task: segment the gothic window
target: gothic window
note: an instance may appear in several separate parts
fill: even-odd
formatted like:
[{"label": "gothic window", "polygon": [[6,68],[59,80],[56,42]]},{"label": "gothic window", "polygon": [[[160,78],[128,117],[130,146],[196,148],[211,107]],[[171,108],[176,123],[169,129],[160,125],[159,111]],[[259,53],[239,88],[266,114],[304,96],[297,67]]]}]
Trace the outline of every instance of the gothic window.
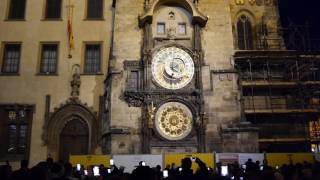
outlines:
[{"label": "gothic window", "polygon": [[179,23],[178,26],[178,33],[181,35],[186,35],[187,33],[186,27],[186,23]]},{"label": "gothic window", "polygon": [[19,69],[20,58],[21,52],[21,44],[13,44],[9,43],[4,45],[3,63],[2,66],[2,73],[14,74],[18,73]]},{"label": "gothic window", "polygon": [[165,23],[157,23],[157,34],[165,34]]},{"label": "gothic window", "polygon": [[93,74],[100,73],[101,67],[101,45],[99,44],[86,44],[85,47],[85,56],[84,69],[84,73],[89,74]]},{"label": "gothic window", "polygon": [[87,19],[102,19],[103,17],[103,0],[87,0]]},{"label": "gothic window", "polygon": [[57,70],[58,51],[58,44],[42,44],[41,51],[41,58],[40,69],[40,73],[47,74],[55,74]]},{"label": "gothic window", "polygon": [[61,18],[61,10],[62,0],[46,0],[46,5],[45,18],[48,19],[57,19]]},{"label": "gothic window", "polygon": [[10,4],[9,8],[8,17],[9,20],[22,20],[26,17],[25,16],[26,0],[10,0]]},{"label": "gothic window", "polygon": [[0,105],[0,139],[2,143],[0,147],[0,158],[5,157],[9,159],[13,158],[14,159],[24,159],[27,157],[29,149],[30,131],[30,126],[32,123],[32,109],[29,107],[27,108],[23,106],[15,105]]},{"label": "gothic window", "polygon": [[248,50],[253,49],[253,38],[252,25],[248,17],[244,15],[241,15],[237,23],[237,27],[238,43],[238,48],[241,50]]}]

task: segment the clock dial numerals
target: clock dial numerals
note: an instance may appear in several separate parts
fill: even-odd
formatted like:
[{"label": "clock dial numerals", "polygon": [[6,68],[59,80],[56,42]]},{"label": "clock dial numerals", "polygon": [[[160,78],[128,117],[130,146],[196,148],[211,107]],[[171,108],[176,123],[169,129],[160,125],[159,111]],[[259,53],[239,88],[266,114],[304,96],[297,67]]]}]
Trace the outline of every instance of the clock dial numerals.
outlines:
[{"label": "clock dial numerals", "polygon": [[194,64],[192,59],[190,55],[185,51],[179,48],[175,47],[168,47],[170,48],[165,48],[156,53],[153,58],[152,65],[152,73],[155,80],[158,84],[165,88],[170,89],[179,89],[184,87],[191,82],[194,74]]}]

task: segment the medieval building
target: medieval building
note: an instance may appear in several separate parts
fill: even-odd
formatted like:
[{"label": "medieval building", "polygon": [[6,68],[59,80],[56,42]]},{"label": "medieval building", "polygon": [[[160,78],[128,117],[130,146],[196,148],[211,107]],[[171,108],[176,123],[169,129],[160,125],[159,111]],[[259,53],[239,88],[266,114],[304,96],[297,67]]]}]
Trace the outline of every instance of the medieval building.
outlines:
[{"label": "medieval building", "polygon": [[277,0],[75,0],[4,0],[0,5],[0,39],[1,43],[0,102],[0,161],[27,159],[34,163],[49,157],[56,159],[68,159],[69,154],[157,154],[175,152],[243,152],[308,151],[319,148],[319,87],[320,73],[319,54],[288,49],[280,31],[280,26]]}]

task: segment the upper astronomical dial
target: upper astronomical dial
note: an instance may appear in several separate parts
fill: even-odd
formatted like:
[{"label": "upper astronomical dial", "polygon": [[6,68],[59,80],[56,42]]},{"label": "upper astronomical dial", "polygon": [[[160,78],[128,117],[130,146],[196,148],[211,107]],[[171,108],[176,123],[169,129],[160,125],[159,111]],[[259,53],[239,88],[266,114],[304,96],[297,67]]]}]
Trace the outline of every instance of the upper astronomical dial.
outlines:
[{"label": "upper astronomical dial", "polygon": [[154,56],[152,62],[152,72],[154,79],[158,84],[167,89],[180,89],[184,87],[191,82],[194,74],[194,64],[192,59],[190,55],[185,51],[179,48],[175,47],[169,47],[159,50]]}]

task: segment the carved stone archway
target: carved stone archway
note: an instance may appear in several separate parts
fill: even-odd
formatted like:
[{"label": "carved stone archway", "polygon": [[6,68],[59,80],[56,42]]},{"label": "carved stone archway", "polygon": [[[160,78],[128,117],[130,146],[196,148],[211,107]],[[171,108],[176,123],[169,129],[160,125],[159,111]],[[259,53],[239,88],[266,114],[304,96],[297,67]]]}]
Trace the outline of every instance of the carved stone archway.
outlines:
[{"label": "carved stone archway", "polygon": [[88,153],[94,153],[95,148],[96,149],[101,132],[100,131],[100,126],[96,114],[92,112],[89,108],[84,105],[80,103],[73,102],[69,102],[56,110],[49,118],[44,127],[44,132],[43,137],[44,141],[48,148],[48,156],[58,160],[59,154],[59,141],[60,135],[66,124],[75,117],[78,117],[84,121],[88,126],[89,130],[89,134]]},{"label": "carved stone archway", "polygon": [[208,18],[201,13],[195,6],[193,3],[188,0],[178,0],[180,1],[174,0],[154,0],[154,1],[150,6],[146,12],[146,13],[139,17],[139,26],[142,27],[143,27],[146,22],[152,23],[153,17],[153,15],[157,7],[164,4],[175,4],[179,5],[183,7],[187,10],[192,14],[192,23],[194,24],[198,24],[202,27],[204,27],[206,24],[208,20]]}]

